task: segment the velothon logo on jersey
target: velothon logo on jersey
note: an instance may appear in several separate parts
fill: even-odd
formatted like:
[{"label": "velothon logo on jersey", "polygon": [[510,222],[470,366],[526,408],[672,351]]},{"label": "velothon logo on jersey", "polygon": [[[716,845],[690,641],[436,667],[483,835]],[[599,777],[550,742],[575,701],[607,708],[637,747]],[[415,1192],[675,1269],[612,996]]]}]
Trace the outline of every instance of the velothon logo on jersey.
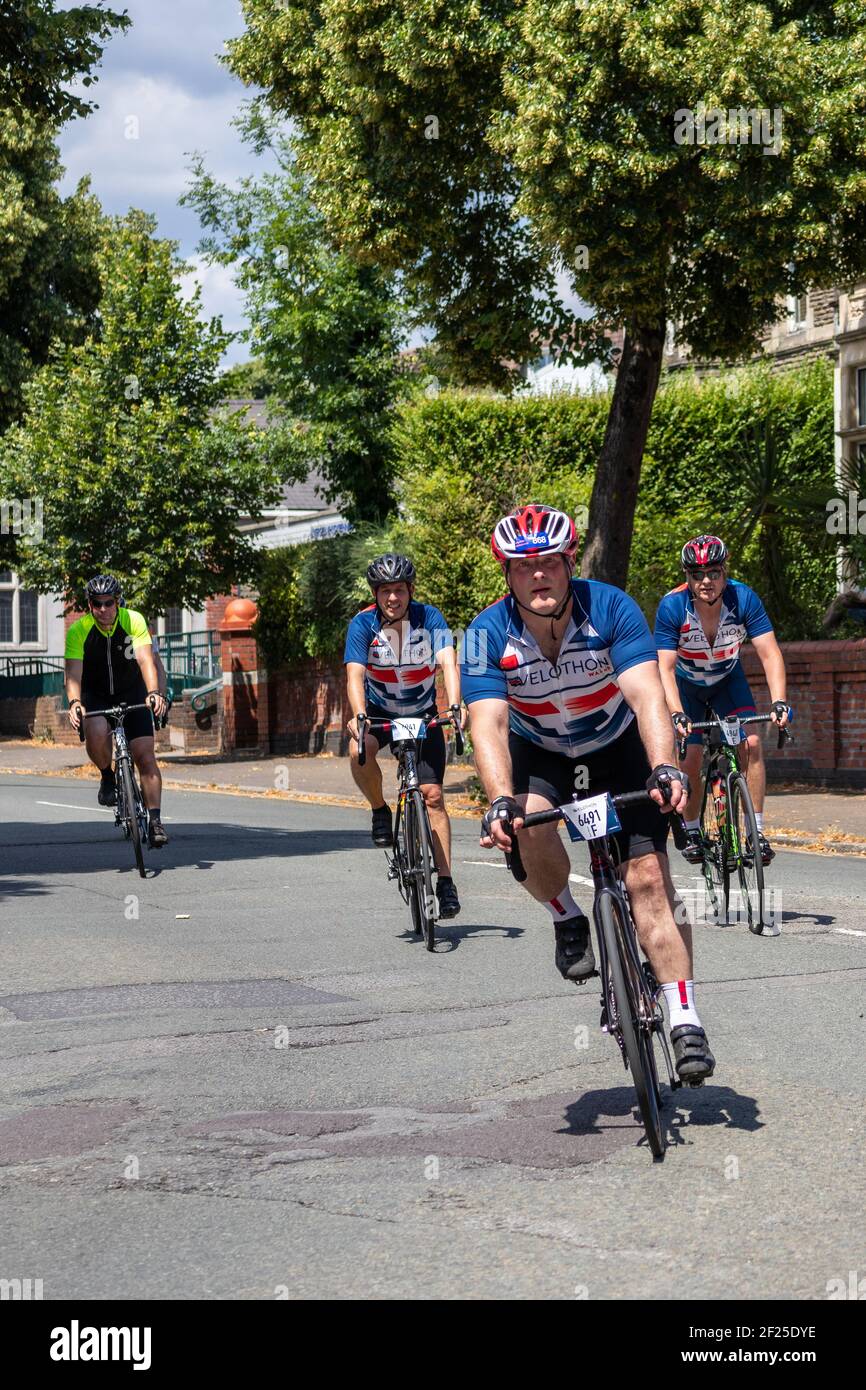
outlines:
[{"label": "velothon logo on jersey", "polygon": [[501,668],[507,671],[507,681],[510,686],[544,685],[561,680],[563,676],[574,675],[605,676],[613,673],[612,662],[607,654],[601,653],[577,659],[568,658],[555,665],[549,665],[545,668],[533,669],[521,674],[515,655],[515,666],[510,666],[508,656],[500,662]]}]

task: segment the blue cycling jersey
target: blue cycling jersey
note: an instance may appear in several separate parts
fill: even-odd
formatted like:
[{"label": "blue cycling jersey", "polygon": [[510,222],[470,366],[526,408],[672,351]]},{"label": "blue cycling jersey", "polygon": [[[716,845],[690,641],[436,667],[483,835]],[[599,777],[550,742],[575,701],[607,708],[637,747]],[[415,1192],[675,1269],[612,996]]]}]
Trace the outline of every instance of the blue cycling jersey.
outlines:
[{"label": "blue cycling jersey", "polygon": [[740,649],[745,640],[772,631],[772,625],[760,599],[754,591],[740,581],[728,580],[719,601],[720,615],[714,641],[711,645],[705,633],[686,583],[671,591],[662,599],[657,612],[655,626],[655,641],[660,650],[677,651],[676,676],[700,686],[710,687],[725,679],[738,664]]},{"label": "blue cycling jersey", "polygon": [[466,631],[461,662],[462,693],[467,705],[489,697],[508,701],[511,732],[541,747],[575,758],[606,746],[620,736],[635,717],[619,687],[616,677],[633,665],[657,661],[657,653],[646,621],[636,602],[617,587],[596,581],[572,579],[573,608],[555,665],[546,658],[524,623],[519,609],[510,594],[479,613]]},{"label": "blue cycling jersey", "polygon": [[454,645],[453,636],[442,614],[437,608],[412,601],[409,606],[406,619],[394,624],[384,624],[376,604],[371,605],[353,618],[348,628],[343,662],[363,664],[366,668],[365,691],[367,702],[388,714],[412,716],[425,713],[435,705],[436,655],[445,647]]}]

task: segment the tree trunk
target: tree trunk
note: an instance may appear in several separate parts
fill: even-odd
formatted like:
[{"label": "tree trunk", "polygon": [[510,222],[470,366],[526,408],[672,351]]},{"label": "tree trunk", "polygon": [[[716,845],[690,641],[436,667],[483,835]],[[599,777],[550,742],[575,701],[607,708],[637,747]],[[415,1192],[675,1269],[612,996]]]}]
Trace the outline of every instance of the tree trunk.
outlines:
[{"label": "tree trunk", "polygon": [[658,386],[665,333],[664,321],[655,326],[633,325],[627,329],[610,410],[591,497],[586,538],[580,571],[584,577],[604,581],[624,589],[627,581],[635,511],[638,494],[642,460],[653,405]]}]

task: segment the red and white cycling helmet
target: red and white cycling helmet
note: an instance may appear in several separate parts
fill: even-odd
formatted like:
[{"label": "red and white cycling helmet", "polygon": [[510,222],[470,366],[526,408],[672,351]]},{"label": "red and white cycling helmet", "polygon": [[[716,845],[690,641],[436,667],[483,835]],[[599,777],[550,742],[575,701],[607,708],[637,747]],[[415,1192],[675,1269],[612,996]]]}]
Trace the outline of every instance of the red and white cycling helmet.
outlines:
[{"label": "red and white cycling helmet", "polygon": [[573,520],[563,512],[540,504],[530,504],[516,509],[498,522],[492,534],[491,543],[493,553],[504,569],[510,560],[541,554],[562,554],[573,563],[577,552],[578,539]]},{"label": "red and white cycling helmet", "polygon": [[703,534],[686,543],[682,549],[681,560],[683,568],[687,570],[704,568],[724,564],[728,557],[727,548],[721,539],[713,535]]}]

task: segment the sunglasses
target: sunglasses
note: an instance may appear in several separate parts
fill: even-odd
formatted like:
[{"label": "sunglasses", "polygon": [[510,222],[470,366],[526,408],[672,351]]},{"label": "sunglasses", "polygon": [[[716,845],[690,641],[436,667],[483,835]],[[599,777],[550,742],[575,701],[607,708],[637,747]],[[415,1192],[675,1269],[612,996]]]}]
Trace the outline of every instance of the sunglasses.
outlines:
[{"label": "sunglasses", "polygon": [[99,600],[90,600],[90,607],[96,609],[109,608],[115,605],[117,601],[116,597],[111,599]]},{"label": "sunglasses", "polygon": [[687,572],[691,579],[699,581],[705,579],[712,581],[719,581],[723,576],[724,571],[718,567],[713,569],[691,570]]}]

